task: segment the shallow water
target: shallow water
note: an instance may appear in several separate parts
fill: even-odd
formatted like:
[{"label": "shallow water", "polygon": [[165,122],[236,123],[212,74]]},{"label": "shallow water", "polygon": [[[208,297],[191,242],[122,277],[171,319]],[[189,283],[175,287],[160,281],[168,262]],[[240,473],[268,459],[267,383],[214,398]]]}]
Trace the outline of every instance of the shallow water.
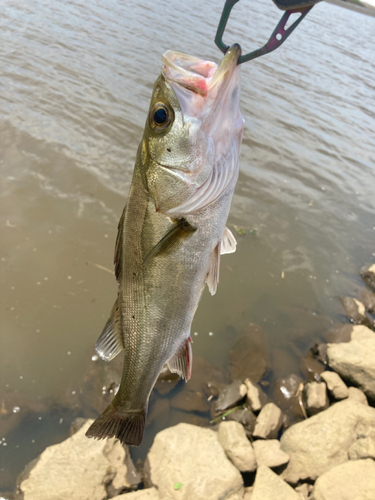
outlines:
[{"label": "shallow water", "polygon": [[[152,86],[161,68],[161,54],[168,48],[219,61],[221,55],[212,42],[221,11],[221,2],[193,2],[159,1],[126,2],[66,1],[6,0],[2,3],[0,57],[0,255],[1,333],[0,396],[3,404],[0,437],[0,490],[11,490],[22,467],[46,446],[67,437],[70,419],[88,412],[75,398],[84,377],[85,363],[114,301],[117,286],[112,272],[113,250],[117,225],[128,191],[136,152],[142,133]],[[375,102],[374,98],[375,44],[375,18],[326,3],[318,4],[283,46],[274,53],[243,66],[242,112],[246,122],[240,165],[241,171],[228,224],[246,229],[246,234],[238,236],[237,253],[223,257],[219,288],[215,298],[205,292],[193,324],[194,352],[216,366],[227,367],[230,347],[251,322],[262,325],[270,347],[272,371],[267,380],[299,372],[299,357],[327,326],[343,319],[339,295],[357,295],[362,284],[357,272],[363,264],[374,262],[375,250]],[[234,10],[225,38],[228,43],[239,40],[246,52],[265,42],[281,14],[268,0],[240,2]],[[148,431],[139,456],[150,446],[154,434]],[[35,411],[23,417],[23,406]]]}]

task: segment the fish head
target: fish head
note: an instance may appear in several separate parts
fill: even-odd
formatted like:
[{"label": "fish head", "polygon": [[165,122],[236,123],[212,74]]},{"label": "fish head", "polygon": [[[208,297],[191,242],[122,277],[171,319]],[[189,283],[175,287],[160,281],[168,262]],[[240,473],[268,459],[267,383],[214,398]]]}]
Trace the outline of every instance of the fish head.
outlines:
[{"label": "fish head", "polygon": [[[223,160],[232,155],[234,144],[237,166],[240,145],[244,123],[239,109],[240,87],[240,69],[237,63],[240,52],[239,45],[234,45],[227,52],[219,65],[177,52],[167,51],[163,56],[163,63],[162,73],[155,83],[141,147],[141,161],[142,175],[146,188],[154,201],[156,210],[172,215],[189,213],[194,209],[201,208],[200,204],[188,202],[193,199],[199,199],[199,190],[206,192],[212,182],[216,195],[220,195],[218,188],[219,180],[216,166],[220,163],[223,171]],[[187,203],[190,207],[184,212],[178,208]],[[206,196],[206,202],[212,202],[212,196]],[[221,183],[221,187],[225,188],[225,181]],[[226,176],[230,181],[230,176],[227,171]],[[223,181],[224,170],[220,176]],[[233,164],[233,158],[228,162]]]}]

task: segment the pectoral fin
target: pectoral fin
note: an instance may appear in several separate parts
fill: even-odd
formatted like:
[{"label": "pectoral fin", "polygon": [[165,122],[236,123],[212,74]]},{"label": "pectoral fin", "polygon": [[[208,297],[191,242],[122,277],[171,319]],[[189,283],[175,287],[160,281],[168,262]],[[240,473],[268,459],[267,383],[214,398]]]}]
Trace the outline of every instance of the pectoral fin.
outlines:
[{"label": "pectoral fin", "polygon": [[192,364],[192,355],[191,338],[186,339],[181,347],[174,356],[171,357],[167,362],[169,369],[172,373],[178,373],[182,379],[183,377],[187,381],[191,378]]},{"label": "pectoral fin", "polygon": [[221,255],[232,253],[236,252],[236,247],[237,243],[235,238],[230,230],[226,227],[224,231],[222,236],[221,249]]},{"label": "pectoral fin", "polygon": [[116,280],[119,282],[121,273],[122,265],[122,257],[123,253],[122,249],[123,235],[123,229],[124,221],[126,206],[125,206],[118,225],[118,231],[116,240],[114,257],[115,271]]},{"label": "pectoral fin", "polygon": [[217,285],[219,282],[220,259],[221,249],[221,241],[219,241],[212,254],[210,269],[207,278],[206,282],[210,292],[212,296],[216,293],[217,289]]},{"label": "pectoral fin", "polygon": [[124,349],[124,344],[121,329],[119,299],[118,297],[113,307],[109,318],[101,334],[96,343],[95,348],[97,353],[103,360],[107,361],[111,360]]},{"label": "pectoral fin", "polygon": [[170,250],[182,239],[190,235],[195,232],[197,228],[191,225],[186,219],[182,218],[175,224],[155,246],[151,250],[144,259],[143,264],[144,266],[148,264],[152,259],[161,253]]}]

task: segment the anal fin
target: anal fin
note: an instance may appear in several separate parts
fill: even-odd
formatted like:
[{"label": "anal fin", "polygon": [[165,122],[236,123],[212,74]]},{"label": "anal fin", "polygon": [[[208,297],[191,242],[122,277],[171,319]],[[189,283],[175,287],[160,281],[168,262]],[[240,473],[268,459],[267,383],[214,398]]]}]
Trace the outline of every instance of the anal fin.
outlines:
[{"label": "anal fin", "polygon": [[103,360],[108,361],[112,360],[117,354],[119,354],[124,347],[124,343],[121,330],[119,298],[117,298],[110,314],[110,316],[101,334],[96,343],[95,348],[96,352]]},{"label": "anal fin", "polygon": [[191,336],[190,338],[186,339],[176,354],[171,357],[167,362],[169,369],[172,373],[178,373],[182,379],[183,377],[187,381],[191,378],[192,366],[192,360],[193,356],[191,342],[192,344]]},{"label": "anal fin", "polygon": [[217,286],[219,282],[220,259],[221,249],[221,241],[219,241],[212,254],[210,269],[207,278],[206,282],[210,292],[213,296],[217,290]]}]

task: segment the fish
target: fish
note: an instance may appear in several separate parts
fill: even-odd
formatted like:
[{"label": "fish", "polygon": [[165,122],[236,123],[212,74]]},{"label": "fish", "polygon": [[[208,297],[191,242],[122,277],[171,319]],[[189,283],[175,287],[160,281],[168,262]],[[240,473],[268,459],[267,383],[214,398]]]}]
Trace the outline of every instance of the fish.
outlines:
[{"label": "fish", "polygon": [[110,361],[124,349],[124,364],[120,386],[111,403],[89,428],[85,436],[97,438],[115,437],[127,445],[139,446],[143,437],[149,397],[159,374],[165,364],[188,382],[192,369],[192,341],[190,333],[193,318],[206,285],[212,295],[217,291],[221,255],[235,252],[236,240],[226,224],[239,171],[239,159],[244,123],[240,110],[240,67],[237,63],[242,51],[237,43],[229,48],[219,64],[170,50],[164,53],[162,71],[154,85],[143,137],[139,146],[127,202],[120,220],[115,248],[115,273],[118,284],[118,295],[106,325],[96,344],[96,351],[103,360]]}]

